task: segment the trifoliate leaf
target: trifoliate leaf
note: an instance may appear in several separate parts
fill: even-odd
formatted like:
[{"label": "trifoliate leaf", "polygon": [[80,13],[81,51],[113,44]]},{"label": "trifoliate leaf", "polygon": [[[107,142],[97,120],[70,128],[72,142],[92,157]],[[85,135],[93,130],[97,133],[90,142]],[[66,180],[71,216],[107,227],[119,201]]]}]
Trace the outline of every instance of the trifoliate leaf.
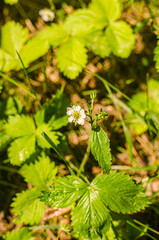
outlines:
[{"label": "trifoliate leaf", "polygon": [[8,154],[10,161],[13,165],[20,165],[27,159],[35,152],[35,136],[33,135],[28,135],[16,139],[12,142],[10,147],[8,149]]},{"label": "trifoliate leaf", "polygon": [[75,79],[79,74],[85,66],[87,62],[87,58],[86,49],[84,46],[83,42],[78,39],[79,38],[74,37],[70,37],[58,50],[57,57],[57,61],[59,69],[64,73],[64,75],[71,79]]},{"label": "trifoliate leaf", "polygon": [[39,161],[37,161],[33,164],[32,162],[30,165],[26,165],[26,163],[21,169],[21,173],[23,177],[24,177],[26,182],[31,183],[32,185],[37,187],[41,189],[45,188],[47,185],[51,184],[53,179],[55,176],[57,172],[57,168],[55,166],[54,162],[51,162],[49,157],[44,154],[40,157],[39,156]]},{"label": "trifoliate leaf", "polygon": [[4,0],[5,3],[8,4],[12,5],[18,3],[18,0]]},{"label": "trifoliate leaf", "polygon": [[109,44],[113,53],[117,56],[121,57],[122,58],[127,58],[130,54],[134,46],[135,42],[135,36],[133,33],[131,28],[126,22],[122,21],[117,21],[119,22],[111,22],[108,26],[106,30],[106,34],[108,41]]},{"label": "trifoliate leaf", "polygon": [[148,206],[148,200],[142,192],[141,193],[142,188],[139,186],[135,185],[135,183],[131,180],[130,179],[129,175],[125,175],[124,173],[116,173],[116,171],[112,171],[109,175],[103,175],[101,174],[96,177],[91,184],[93,188],[99,191],[99,199],[101,199],[107,207],[108,207],[113,211],[117,212],[118,213],[128,213],[132,212],[134,213],[143,209],[147,206]]},{"label": "trifoliate leaf", "polygon": [[54,184],[53,190],[50,197],[51,201],[50,204],[52,207],[56,207],[63,208],[68,207],[71,205],[86,192],[87,188],[87,186],[85,182],[79,178],[75,176],[69,176],[65,177],[60,177],[54,180],[55,186]]},{"label": "trifoliate leaf", "polygon": [[34,240],[34,236],[33,238],[31,232],[28,231],[28,229],[23,227],[24,228],[18,229],[15,231],[8,232],[4,237],[5,240]]},{"label": "trifoliate leaf", "polygon": [[43,123],[45,124],[43,124],[36,129],[37,144],[42,148],[49,148],[51,147],[49,143],[42,137],[41,133],[44,132],[48,135],[55,144],[56,145],[60,144],[59,143],[58,137],[56,133],[57,132],[51,131],[51,126],[48,126],[50,125]]},{"label": "trifoliate leaf", "polygon": [[93,154],[95,158],[99,163],[99,164],[103,171],[108,172],[110,172],[109,171],[111,167],[111,158],[110,147],[109,140],[106,133],[104,131],[101,127],[96,128],[98,129],[91,130],[90,139],[89,137],[89,142],[92,154]]},{"label": "trifoliate leaf", "polygon": [[17,194],[16,193],[16,197],[12,200],[15,201],[10,205],[13,207],[12,211],[17,215],[17,219],[15,219],[15,223],[18,224],[22,222],[23,222],[26,224],[31,224],[29,225],[37,224],[39,223],[43,216],[44,210],[45,212],[45,207],[44,203],[40,201],[39,197],[41,194],[40,190],[39,190],[32,188]]},{"label": "trifoliate leaf", "polygon": [[88,48],[89,48],[97,55],[98,55],[103,58],[109,56],[111,52],[107,38],[103,33],[102,31],[96,31],[90,34],[89,35],[87,39],[87,44]]},{"label": "trifoliate leaf", "polygon": [[96,20],[99,21],[102,23],[104,28],[108,23],[109,21],[113,21],[118,19],[119,17],[120,19],[122,8],[122,4],[121,0],[102,0],[92,0],[92,1],[89,7],[96,15]]},{"label": "trifoliate leaf", "polygon": [[96,14],[92,11],[88,9],[82,9],[74,11],[71,15],[69,15],[65,21],[64,26],[67,32],[72,35],[75,36],[83,37],[86,36],[93,31],[100,28],[98,25],[96,17]]},{"label": "trifoliate leaf", "polygon": [[27,42],[26,44],[20,52],[20,56],[26,68],[31,62],[33,62],[34,61],[45,54],[48,50],[49,49],[49,45],[47,41],[42,39],[41,38],[41,37],[37,35]]},{"label": "trifoliate leaf", "polygon": [[117,173],[115,170],[108,175],[99,174],[92,182],[89,186],[79,178],[75,176],[70,176],[58,178],[54,181],[54,185],[51,194],[47,190],[44,194],[43,200],[50,204],[53,207],[63,208],[67,207],[71,205],[77,200],[77,204],[71,213],[72,224],[74,232],[81,238],[97,239],[101,239],[102,234],[108,230],[110,226],[111,219],[108,208],[115,212],[120,213],[133,213],[145,208],[148,204],[148,200],[142,192],[142,188],[138,186],[130,179],[129,175],[125,175],[124,173]]},{"label": "trifoliate leaf", "polygon": [[44,40],[48,42],[50,46],[56,47],[60,45],[64,40],[67,36],[67,32],[65,30],[64,26],[61,24],[52,24],[49,28],[49,26],[44,29],[44,30],[39,33],[39,37]]},{"label": "trifoliate leaf", "polygon": [[27,116],[21,115],[17,115],[13,116],[10,116],[8,122],[9,123],[5,125],[6,132],[10,137],[14,138],[18,137],[27,136],[31,135],[35,133],[35,127],[33,119]]},{"label": "trifoliate leaf", "polygon": [[17,58],[16,50],[17,51],[19,52],[22,46],[28,38],[28,31],[27,29],[22,27],[23,26],[18,23],[13,22],[15,21],[11,21],[7,23],[1,28],[1,48],[8,53],[12,55],[12,56]]}]

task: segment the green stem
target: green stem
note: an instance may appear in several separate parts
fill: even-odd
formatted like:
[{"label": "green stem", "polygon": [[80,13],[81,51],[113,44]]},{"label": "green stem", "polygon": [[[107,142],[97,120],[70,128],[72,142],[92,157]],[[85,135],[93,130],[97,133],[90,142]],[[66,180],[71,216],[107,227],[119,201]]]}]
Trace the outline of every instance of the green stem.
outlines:
[{"label": "green stem", "polygon": [[23,68],[24,72],[29,83],[31,89],[41,109],[42,107],[42,105],[41,105],[39,100],[38,99],[35,91],[33,87],[32,86],[31,81],[30,83],[30,79],[28,75],[27,71],[21,58],[17,50],[16,52],[19,58]]},{"label": "green stem", "polygon": [[80,176],[83,169],[88,160],[90,153],[90,144],[88,143],[87,149],[83,159],[79,168],[79,170],[77,174],[78,178]]},{"label": "green stem", "polygon": [[13,79],[9,77],[5,74],[4,75],[1,71],[0,74],[0,76],[7,80],[8,81],[21,89],[29,95],[35,99],[36,99],[35,95],[34,95],[28,90],[20,84]]},{"label": "green stem", "polygon": [[150,231],[155,233],[159,235],[159,232],[146,225],[142,223],[137,220],[134,219],[134,222],[144,227],[145,227],[150,230]]}]

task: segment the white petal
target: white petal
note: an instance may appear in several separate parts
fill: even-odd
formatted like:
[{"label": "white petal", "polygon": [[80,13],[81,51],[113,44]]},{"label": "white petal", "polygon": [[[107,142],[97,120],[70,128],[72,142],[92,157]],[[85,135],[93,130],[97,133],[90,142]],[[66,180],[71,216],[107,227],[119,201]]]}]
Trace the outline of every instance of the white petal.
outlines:
[{"label": "white petal", "polygon": [[68,118],[68,122],[74,122],[75,120],[76,119],[72,116]]},{"label": "white petal", "polygon": [[52,10],[47,9],[43,9],[39,11],[39,15],[41,16],[43,20],[47,22],[48,21],[52,21],[54,18],[55,17],[54,12],[50,11]]},{"label": "white petal", "polygon": [[78,105],[73,105],[73,107],[71,108],[73,108],[75,112],[79,112],[81,109],[82,108]]},{"label": "white petal", "polygon": [[73,114],[74,112],[74,111],[71,107],[67,107],[67,115],[69,115],[69,116]]},{"label": "white petal", "polygon": [[84,120],[81,116],[77,121],[78,124],[83,125],[84,125]]},{"label": "white petal", "polygon": [[80,117],[85,118],[86,116],[85,112],[82,108],[80,111]]}]

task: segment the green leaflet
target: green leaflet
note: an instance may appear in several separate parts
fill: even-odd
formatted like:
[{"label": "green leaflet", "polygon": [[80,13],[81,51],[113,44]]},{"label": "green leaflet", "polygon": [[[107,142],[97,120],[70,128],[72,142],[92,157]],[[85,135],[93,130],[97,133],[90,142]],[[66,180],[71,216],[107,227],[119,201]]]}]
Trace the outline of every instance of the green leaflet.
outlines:
[{"label": "green leaflet", "polygon": [[14,140],[11,144],[11,145],[8,149],[8,154],[10,161],[13,165],[20,165],[34,153],[35,153],[35,140],[36,140],[34,135],[29,136],[28,134],[28,136],[24,136]]},{"label": "green leaflet", "polygon": [[1,30],[1,47],[3,50],[11,55],[16,58],[16,51],[18,51],[19,52],[22,46],[28,38],[29,36],[28,31],[27,29],[22,27],[23,26],[18,23],[13,22],[15,21],[10,21],[3,26]]},{"label": "green leaflet", "polygon": [[85,182],[79,178],[71,175],[71,176],[64,177],[58,178],[54,180],[55,184],[53,188],[53,190],[50,197],[51,201],[50,204],[52,207],[56,207],[63,208],[68,207],[74,203],[77,199],[83,195],[86,191],[87,186]]},{"label": "green leaflet", "polygon": [[134,46],[135,42],[135,36],[133,33],[131,28],[126,22],[122,21],[117,21],[119,22],[111,22],[108,26],[106,30],[106,34],[108,41],[109,44],[113,53],[117,56],[121,57],[122,58],[127,58],[130,54]]},{"label": "green leaflet", "polygon": [[[49,49],[49,45],[47,41],[43,39],[42,40],[38,34],[37,36],[36,36],[29,40],[21,50],[19,53],[22,60],[26,68],[29,64],[30,63],[34,61],[45,54],[48,50]],[[21,65],[20,66],[21,68]]]},{"label": "green leaflet", "polygon": [[49,47],[49,45],[47,41],[39,37],[39,35],[38,35],[34,37],[30,40],[28,40],[29,38],[28,30],[25,28],[20,24],[13,21],[10,21],[3,26],[1,30],[0,57],[0,67],[1,71],[7,72],[13,69],[17,70],[21,68],[23,68],[22,67],[18,58],[16,51],[19,53],[26,67],[30,64],[29,63],[37,59],[42,56],[48,51]]},{"label": "green leaflet", "polygon": [[99,197],[105,204],[108,207],[113,211],[119,213],[124,213],[122,214],[134,212],[133,213],[145,208],[149,204],[148,200],[142,192],[141,193],[142,188],[139,186],[135,185],[135,183],[130,179],[129,175],[127,175],[123,173],[117,173],[115,170],[108,175],[104,175],[100,174],[93,180],[92,184],[91,184],[93,188],[98,190],[99,192]]},{"label": "green leaflet", "polygon": [[36,238],[32,237],[32,235],[28,230],[28,229],[23,227],[23,228],[18,229],[15,231],[8,232],[5,236],[3,236],[5,240],[33,240]]},{"label": "green leaflet", "polygon": [[83,42],[81,41],[76,37],[69,37],[69,39],[60,46],[58,50],[57,57],[57,61],[59,69],[64,73],[64,75],[71,79],[72,79],[76,78],[85,66],[87,62],[87,53],[86,55],[87,50],[86,49]]},{"label": "green leaflet", "polygon": [[12,200],[15,201],[10,205],[13,207],[12,211],[17,214],[18,217],[15,219],[15,223],[18,224],[22,222],[23,222],[26,224],[31,224],[29,225],[38,224],[42,218],[43,214],[45,210],[45,206],[43,202],[40,201],[39,197],[41,194],[40,190],[33,188],[32,188],[17,194],[16,193],[16,197]]},{"label": "green leaflet", "polygon": [[103,26],[107,26],[105,25],[109,22],[107,21],[112,21],[116,20],[121,17],[122,4],[121,0],[102,0],[92,0],[92,4],[91,2],[89,8],[96,13],[96,17],[98,21],[99,18],[102,24],[103,22]]},{"label": "green leaflet", "polygon": [[54,162],[51,162],[49,157],[45,156],[45,154],[41,154],[43,155],[33,164],[32,162],[30,165],[26,165],[26,163],[20,170],[22,175],[25,179],[26,182],[30,183],[34,186],[38,188],[43,189],[48,185],[52,183],[53,177],[54,179],[57,172],[57,169]]},{"label": "green leaflet", "polygon": [[60,45],[63,40],[67,37],[67,33],[65,29],[63,24],[51,24],[51,26],[50,27],[46,27],[44,30],[39,32],[39,37],[43,40],[47,41],[51,46],[56,47]]},{"label": "green leaflet", "polygon": [[101,31],[96,31],[92,33],[87,37],[87,47],[91,49],[96,55],[98,55],[103,58],[106,57],[108,57],[110,55],[111,51],[108,41],[108,40],[105,34]]},{"label": "green leaflet", "polygon": [[89,34],[96,29],[100,29],[102,27],[98,26],[98,25],[96,17],[96,14],[92,11],[88,9],[82,9],[75,11],[70,15],[66,18],[64,25],[64,27],[68,33],[72,35],[73,36],[78,36],[79,38],[84,37],[89,35],[87,34]]},{"label": "green leaflet", "polygon": [[98,162],[103,171],[108,173],[110,171],[111,165],[111,158],[110,147],[109,140],[106,133],[104,131],[101,127],[98,127],[98,128],[94,130],[92,128],[89,140],[90,148],[91,146],[91,151],[95,158]]},{"label": "green leaflet", "polygon": [[8,148],[8,152],[10,160],[13,165],[20,165],[32,155],[36,150],[36,144],[42,148],[50,148],[50,146],[41,135],[41,132],[45,131],[49,135],[56,146],[60,143],[58,139],[59,139],[59,134],[53,131],[51,125],[48,124],[43,122],[39,124],[37,128],[35,126],[33,119],[27,116],[21,115],[16,115],[14,116],[10,116],[8,122],[5,126],[6,132],[13,140],[10,147]]}]

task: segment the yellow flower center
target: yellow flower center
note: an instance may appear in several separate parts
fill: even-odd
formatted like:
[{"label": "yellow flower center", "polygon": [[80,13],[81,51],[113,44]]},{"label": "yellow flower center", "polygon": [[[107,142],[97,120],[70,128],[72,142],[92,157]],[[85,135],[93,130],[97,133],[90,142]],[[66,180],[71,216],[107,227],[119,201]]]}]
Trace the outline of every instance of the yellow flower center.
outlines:
[{"label": "yellow flower center", "polygon": [[73,116],[75,119],[79,118],[79,112],[75,112],[74,111]]},{"label": "yellow flower center", "polygon": [[45,16],[50,17],[50,14],[48,13],[45,14],[47,15]]}]

